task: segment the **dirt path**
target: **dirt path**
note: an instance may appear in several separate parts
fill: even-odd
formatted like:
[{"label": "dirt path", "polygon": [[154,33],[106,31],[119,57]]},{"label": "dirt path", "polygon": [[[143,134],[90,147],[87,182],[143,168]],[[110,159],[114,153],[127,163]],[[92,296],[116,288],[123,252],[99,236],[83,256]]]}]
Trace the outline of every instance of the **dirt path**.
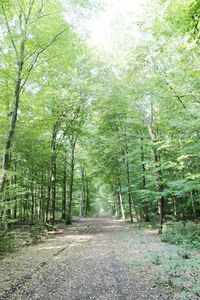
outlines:
[{"label": "dirt path", "polygon": [[158,253],[165,255],[174,249],[160,242],[158,237],[154,234],[142,232],[135,228],[122,222],[104,218],[95,218],[80,221],[65,229],[64,233],[50,239],[41,244],[24,248],[16,254],[10,255],[2,260],[0,270],[0,299],[14,299],[18,300],[23,299],[58,300],[62,299],[73,300],[99,299],[119,300],[129,300],[173,299],[167,296],[167,291],[163,291],[154,285],[155,277],[158,272],[158,266],[152,263],[150,257]]}]

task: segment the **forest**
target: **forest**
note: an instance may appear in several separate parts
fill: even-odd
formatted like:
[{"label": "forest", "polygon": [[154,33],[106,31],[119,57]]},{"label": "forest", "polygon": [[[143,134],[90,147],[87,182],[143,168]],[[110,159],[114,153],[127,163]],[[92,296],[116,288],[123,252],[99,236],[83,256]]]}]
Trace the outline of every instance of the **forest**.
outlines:
[{"label": "forest", "polygon": [[161,232],[163,223],[166,219],[197,222],[200,214],[199,194],[200,190],[199,151],[200,120],[199,111],[199,83],[200,3],[196,0],[172,1],[156,0],[149,6],[147,1],[143,2],[145,13],[134,19],[130,12],[126,21],[114,20],[109,34],[98,48],[87,40],[89,34],[83,24],[89,18],[93,19],[105,8],[102,1],[76,1],[14,0],[1,0],[0,15],[1,24],[0,31],[0,101],[1,105],[0,120],[0,140],[1,169],[0,186],[1,194],[0,209],[1,227],[8,228],[14,223],[39,222],[54,224],[56,220],[62,220],[70,225],[72,215],[86,216],[96,214],[102,209],[119,218],[128,218],[133,222],[153,221],[159,223]]},{"label": "forest", "polygon": [[[0,280],[0,284],[6,293],[0,295],[1,299],[31,299],[109,299],[113,300],[160,299],[199,299],[200,291],[198,287],[199,271],[197,267],[199,256],[193,252],[200,249],[200,81],[200,0],[192,0],[0,0],[0,220],[0,256],[15,250],[14,240],[24,245],[23,238],[18,234],[28,231],[31,236],[27,250],[37,268],[33,268],[29,259],[23,254],[23,265],[18,264],[21,251],[12,259],[2,261],[4,278]],[[65,272],[56,260],[61,260],[65,252],[75,242],[75,248],[68,250],[72,258],[65,261],[74,276],[71,283],[72,293],[63,286],[64,296],[56,290],[56,295],[46,287],[39,295],[39,284],[34,276],[45,268],[60,268],[56,276]],[[60,233],[62,238],[44,242],[50,252],[44,254],[43,243],[36,246],[29,245],[40,243],[40,236],[45,230]],[[167,261],[167,267],[159,277],[154,296],[154,288],[150,288],[150,279]],[[31,270],[29,274],[15,275],[16,284],[6,287],[12,277],[7,266],[10,262],[19,273]],[[160,293],[161,285],[170,290],[170,297]],[[122,261],[126,258],[129,271],[121,271]],[[103,286],[104,298],[97,285],[107,275]],[[137,283],[140,292],[146,290],[147,296],[136,296]],[[175,282],[178,276],[185,282],[183,286]],[[152,230],[156,234],[151,238],[145,230]],[[142,281],[139,272],[140,267],[145,269]],[[83,275],[77,284],[75,279],[83,270]],[[33,288],[25,290],[28,282]],[[147,251],[153,251],[150,259]],[[134,294],[130,285],[134,282]],[[140,266],[144,259],[146,266]],[[99,272],[92,268],[97,265]],[[83,280],[94,278],[95,287],[92,280]],[[47,274],[51,277],[52,269]],[[53,283],[55,278],[48,278]],[[33,253],[43,253],[37,256]],[[178,253],[174,259],[173,253]],[[90,262],[83,262],[87,258]]]}]

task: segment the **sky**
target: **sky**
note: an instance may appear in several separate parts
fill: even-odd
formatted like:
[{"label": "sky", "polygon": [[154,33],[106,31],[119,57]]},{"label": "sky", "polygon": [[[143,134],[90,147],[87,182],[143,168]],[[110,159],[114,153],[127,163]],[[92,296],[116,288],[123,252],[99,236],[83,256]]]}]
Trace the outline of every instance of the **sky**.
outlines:
[{"label": "sky", "polygon": [[[104,9],[89,15],[88,14],[84,15],[84,12],[76,12],[69,15],[66,9],[66,19],[71,21],[78,31],[86,37],[88,44],[97,48],[105,54],[111,55],[122,55],[123,52],[127,52],[130,48],[143,38],[144,38],[144,35],[139,28],[138,23],[143,15],[144,17],[145,5],[148,0],[102,0],[102,3],[106,3]],[[66,1],[62,0],[63,4]]]},{"label": "sky", "polygon": [[[143,13],[143,9],[142,0],[106,0],[107,4],[107,8],[99,16],[99,18],[94,17],[90,20],[88,28],[90,31],[90,35],[91,43],[97,46],[103,46],[106,51],[112,51],[113,45],[116,39],[120,39],[121,36],[126,34],[127,29],[134,39],[138,39],[140,36],[140,32],[136,24],[138,20],[139,20]],[[132,32],[130,31],[132,26]]]}]

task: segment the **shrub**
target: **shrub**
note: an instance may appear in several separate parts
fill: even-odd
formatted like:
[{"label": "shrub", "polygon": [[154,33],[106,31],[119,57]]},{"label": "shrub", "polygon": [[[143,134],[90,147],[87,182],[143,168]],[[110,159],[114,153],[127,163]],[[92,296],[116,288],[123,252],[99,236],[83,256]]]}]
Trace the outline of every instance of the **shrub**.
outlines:
[{"label": "shrub", "polygon": [[0,256],[7,252],[10,252],[14,250],[18,246],[19,242],[18,236],[17,236],[15,232],[9,231],[0,231]]},{"label": "shrub", "polygon": [[15,231],[3,230],[0,231],[0,256],[2,256],[6,253],[11,252],[15,250],[20,247],[27,245],[35,244],[41,241],[43,236],[43,232],[44,228],[43,224],[39,224],[37,225],[33,225],[29,228],[25,230],[27,231],[22,232],[16,229]]},{"label": "shrub", "polygon": [[185,245],[193,248],[200,249],[200,225],[192,222],[170,222],[168,223],[167,224],[167,228],[166,233],[165,231],[161,237],[162,241],[174,244]]}]

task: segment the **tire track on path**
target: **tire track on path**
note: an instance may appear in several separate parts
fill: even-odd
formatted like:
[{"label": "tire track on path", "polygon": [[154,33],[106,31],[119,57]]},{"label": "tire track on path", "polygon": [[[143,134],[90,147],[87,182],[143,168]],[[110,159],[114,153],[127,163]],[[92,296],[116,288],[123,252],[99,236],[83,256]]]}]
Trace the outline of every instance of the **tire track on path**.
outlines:
[{"label": "tire track on path", "polygon": [[[52,260],[56,257],[57,257],[67,249],[75,242],[73,241],[69,241],[68,244],[63,247],[58,251],[54,253],[46,260],[45,260],[38,265],[39,266],[30,272],[32,273],[25,274],[15,285],[4,291],[0,295],[0,300],[5,300],[16,292],[24,285],[33,278],[34,275],[39,272],[47,265],[52,262]],[[89,233],[94,225],[96,224],[92,223],[90,224],[85,224],[86,228],[84,228],[82,229],[77,227],[78,229],[78,234],[80,235],[84,235]]]}]

